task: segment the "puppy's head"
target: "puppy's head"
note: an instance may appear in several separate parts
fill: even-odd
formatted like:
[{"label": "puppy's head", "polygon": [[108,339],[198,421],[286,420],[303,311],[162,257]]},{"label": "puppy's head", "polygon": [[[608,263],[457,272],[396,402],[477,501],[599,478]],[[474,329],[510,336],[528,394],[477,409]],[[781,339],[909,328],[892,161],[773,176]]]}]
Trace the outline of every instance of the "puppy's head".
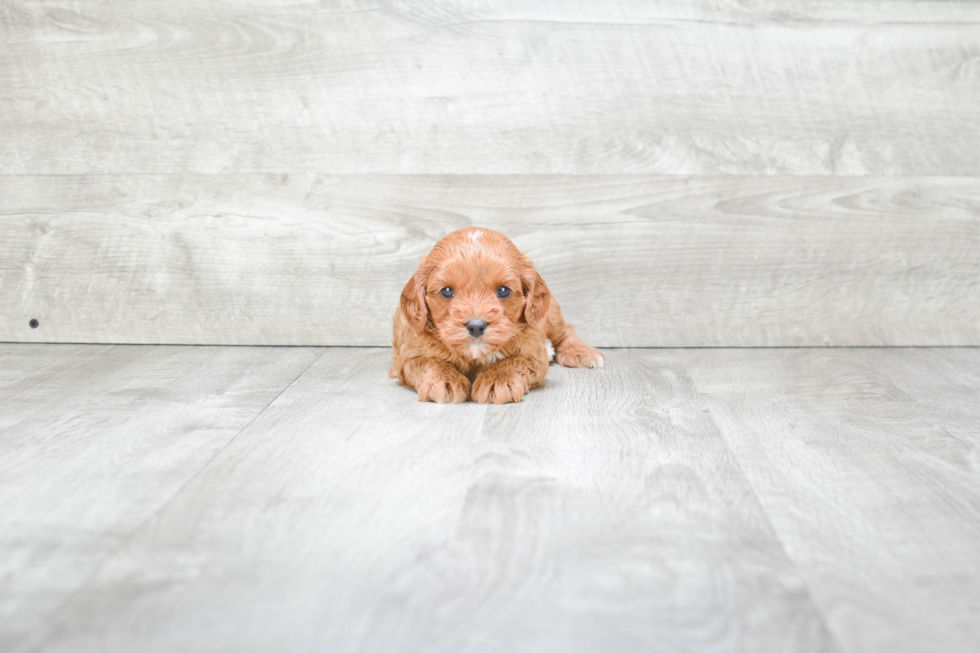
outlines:
[{"label": "puppy's head", "polygon": [[412,328],[421,333],[428,328],[450,349],[466,359],[479,359],[495,353],[526,325],[536,328],[543,328],[550,304],[550,294],[546,285],[531,263],[505,235],[486,229],[468,228],[453,232],[437,243],[405,287],[401,297],[402,310]]}]

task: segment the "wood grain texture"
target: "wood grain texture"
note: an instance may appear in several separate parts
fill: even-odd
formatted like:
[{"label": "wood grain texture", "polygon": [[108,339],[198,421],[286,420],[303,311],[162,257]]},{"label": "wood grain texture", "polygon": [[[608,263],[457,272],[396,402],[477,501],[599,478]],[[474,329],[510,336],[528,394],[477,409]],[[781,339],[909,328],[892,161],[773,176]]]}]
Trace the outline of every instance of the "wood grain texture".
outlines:
[{"label": "wood grain texture", "polygon": [[975,175],[980,167],[980,126],[975,109],[980,103],[980,7],[971,2],[831,1],[824,2],[656,3],[633,0],[523,0],[379,3],[372,0],[313,2],[251,2],[9,0],[0,7],[0,173],[208,173],[326,171],[335,173],[614,174]]},{"label": "wood grain texture", "polygon": [[914,399],[936,425],[966,445],[965,453],[974,467],[980,470],[980,400],[977,395],[980,384],[980,349],[930,349],[908,350],[899,358],[875,349],[863,350],[864,360],[867,365],[890,380],[895,386]]},{"label": "wood grain texture", "polygon": [[331,345],[387,345],[398,294],[422,256],[447,232],[474,224],[501,230],[532,257],[571,321],[589,343],[600,346],[980,345],[980,178],[815,178],[536,176],[334,176],[298,175],[226,175],[0,176],[0,338],[7,341]]},{"label": "wood grain texture", "polygon": [[386,350],[329,349],[69,601],[38,645],[40,651],[413,651],[838,651],[792,562],[787,557],[675,355],[609,350],[606,370],[551,369],[546,387],[532,391],[523,404],[506,406],[420,404],[411,391],[385,379]]},{"label": "wood grain texture", "polygon": [[0,649],[7,653],[28,650],[51,625],[52,616],[164,505],[313,361],[317,350],[293,349],[150,347],[53,345],[0,345],[0,630]]},{"label": "wood grain texture", "polygon": [[[964,371],[977,362],[976,350],[925,351],[899,350],[836,350],[768,351],[706,350],[685,352],[682,359],[790,555],[796,563],[831,630],[846,651],[976,651],[980,643],[980,483],[976,399],[980,394],[980,377]],[[922,405],[899,386],[918,386],[920,375],[939,385],[925,396],[939,397],[949,368],[961,371],[953,385],[972,395],[972,430],[953,432],[944,425],[964,417],[960,409],[947,414],[949,404]]]}]

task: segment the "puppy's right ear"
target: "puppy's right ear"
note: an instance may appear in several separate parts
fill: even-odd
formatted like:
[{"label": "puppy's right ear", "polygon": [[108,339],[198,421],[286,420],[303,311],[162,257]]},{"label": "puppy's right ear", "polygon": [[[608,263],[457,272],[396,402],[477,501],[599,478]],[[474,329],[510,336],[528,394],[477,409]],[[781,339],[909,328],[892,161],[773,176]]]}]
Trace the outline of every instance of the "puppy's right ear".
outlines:
[{"label": "puppy's right ear", "polygon": [[428,312],[426,301],[426,280],[431,267],[427,259],[423,257],[419,267],[403,289],[400,300],[400,306],[410,326],[418,333],[422,333],[427,322]]},{"label": "puppy's right ear", "polygon": [[526,300],[524,315],[527,322],[534,328],[543,327],[550,309],[551,301],[551,294],[544,280],[526,255],[521,255],[521,279]]}]

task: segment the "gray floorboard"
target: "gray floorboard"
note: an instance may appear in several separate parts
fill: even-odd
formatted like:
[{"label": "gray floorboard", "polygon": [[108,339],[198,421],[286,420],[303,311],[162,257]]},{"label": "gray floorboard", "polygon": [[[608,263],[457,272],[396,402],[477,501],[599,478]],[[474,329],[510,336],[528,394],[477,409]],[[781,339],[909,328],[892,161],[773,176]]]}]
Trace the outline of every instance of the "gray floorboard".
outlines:
[{"label": "gray floorboard", "polygon": [[316,349],[99,346],[81,345],[0,345],[0,630],[0,651],[22,651],[48,628],[53,615],[137,530],[315,359]]},{"label": "gray floorboard", "polygon": [[[858,349],[852,350],[692,350],[683,355],[696,386],[758,496],[788,554],[796,562],[832,631],[847,651],[973,651],[980,647],[980,477],[976,399],[980,394],[980,376],[967,370],[978,361],[977,350]],[[956,387],[960,396],[943,399],[942,387]],[[963,398],[972,391],[972,408]],[[936,401],[926,406],[919,399]]]},{"label": "gray floorboard", "polygon": [[976,349],[607,350],[604,370],[550,369],[547,385],[511,407],[419,404],[412,392],[386,379],[388,351],[364,348],[301,349],[0,345],[0,488],[5,509],[0,521],[0,645],[17,651],[974,651],[979,644],[980,524],[976,415],[967,398],[980,387]]}]

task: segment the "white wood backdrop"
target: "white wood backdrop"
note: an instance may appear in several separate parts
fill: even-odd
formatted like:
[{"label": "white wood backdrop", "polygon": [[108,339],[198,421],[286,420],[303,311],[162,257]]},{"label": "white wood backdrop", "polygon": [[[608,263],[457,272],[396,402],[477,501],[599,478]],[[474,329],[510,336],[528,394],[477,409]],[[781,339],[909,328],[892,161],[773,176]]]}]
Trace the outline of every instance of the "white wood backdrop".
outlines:
[{"label": "white wood backdrop", "polygon": [[529,251],[584,336],[601,346],[980,345],[980,4],[967,2],[722,2],[656,3],[626,0],[415,2],[194,2],[9,0],[0,11],[0,341],[386,345],[398,292],[421,254],[450,229],[475,223],[503,230]]}]

